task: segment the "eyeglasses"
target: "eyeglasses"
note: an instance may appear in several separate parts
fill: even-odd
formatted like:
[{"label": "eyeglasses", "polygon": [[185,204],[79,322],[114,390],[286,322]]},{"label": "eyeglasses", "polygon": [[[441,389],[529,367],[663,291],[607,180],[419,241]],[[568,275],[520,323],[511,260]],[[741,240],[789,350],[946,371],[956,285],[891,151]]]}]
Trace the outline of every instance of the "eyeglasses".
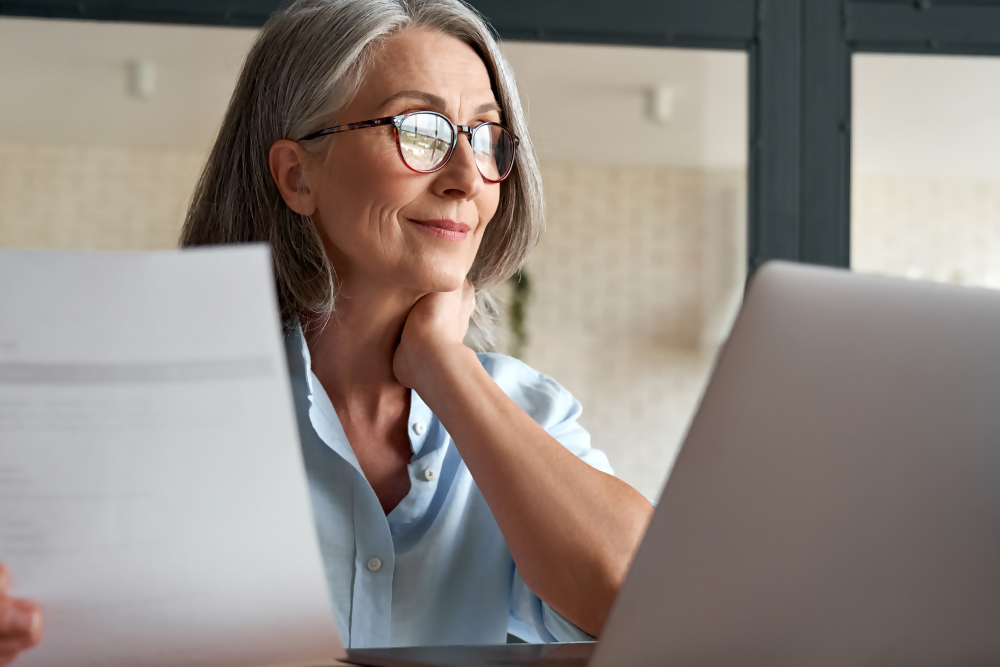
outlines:
[{"label": "eyeglasses", "polygon": [[398,150],[401,159],[408,168],[419,173],[432,173],[444,167],[454,152],[459,134],[464,133],[469,137],[477,166],[484,180],[490,183],[498,183],[507,178],[513,166],[519,139],[498,123],[485,122],[473,127],[455,124],[448,118],[440,113],[429,111],[421,111],[326,128],[303,137],[298,141],[305,141],[344,131],[387,125],[393,126]]}]

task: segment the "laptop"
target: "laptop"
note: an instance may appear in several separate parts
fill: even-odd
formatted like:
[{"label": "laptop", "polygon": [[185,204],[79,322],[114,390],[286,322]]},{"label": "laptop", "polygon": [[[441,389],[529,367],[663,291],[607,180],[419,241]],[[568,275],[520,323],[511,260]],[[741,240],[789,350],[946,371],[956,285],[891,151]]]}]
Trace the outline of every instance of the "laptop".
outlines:
[{"label": "laptop", "polygon": [[573,644],[428,647],[349,650],[347,662],[372,667],[523,665],[593,666],[726,665],[817,667],[855,665],[1000,665],[1000,292],[863,275],[841,270],[771,262],[757,271],[731,335],[721,354],[649,527],[598,642]]}]

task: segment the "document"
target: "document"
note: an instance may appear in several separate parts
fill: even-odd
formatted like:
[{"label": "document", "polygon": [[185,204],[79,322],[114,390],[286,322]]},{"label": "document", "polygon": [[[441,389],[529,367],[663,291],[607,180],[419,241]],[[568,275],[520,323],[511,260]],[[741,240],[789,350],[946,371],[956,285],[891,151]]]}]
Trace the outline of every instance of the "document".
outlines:
[{"label": "document", "polygon": [[37,600],[45,614],[45,639],[18,659],[17,666],[330,665],[342,652],[323,571],[301,455],[267,248],[260,246],[151,253],[103,253],[0,251],[0,560],[11,573],[11,595]]}]

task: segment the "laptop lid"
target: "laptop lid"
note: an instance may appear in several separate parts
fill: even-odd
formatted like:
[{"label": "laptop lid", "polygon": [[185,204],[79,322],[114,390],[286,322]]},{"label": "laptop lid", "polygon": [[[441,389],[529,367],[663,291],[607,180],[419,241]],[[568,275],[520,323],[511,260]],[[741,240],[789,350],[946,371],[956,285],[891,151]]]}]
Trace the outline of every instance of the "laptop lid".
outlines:
[{"label": "laptop lid", "polygon": [[646,536],[601,637],[592,665],[748,665],[791,666],[1000,664],[1000,296],[998,292],[852,274],[847,271],[774,263],[758,270],[730,338],[722,352]]}]

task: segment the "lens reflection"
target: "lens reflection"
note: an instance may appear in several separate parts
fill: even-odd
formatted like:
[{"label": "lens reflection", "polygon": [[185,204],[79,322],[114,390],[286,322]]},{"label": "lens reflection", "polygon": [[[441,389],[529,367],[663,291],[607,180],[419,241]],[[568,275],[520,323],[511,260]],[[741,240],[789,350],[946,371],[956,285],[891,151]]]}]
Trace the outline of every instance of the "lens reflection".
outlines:
[{"label": "lens reflection", "polygon": [[401,151],[404,159],[411,168],[420,171],[430,171],[440,166],[447,156],[453,142],[453,130],[448,120],[436,114],[426,113],[411,114],[403,120],[399,128],[399,139]]},{"label": "lens reflection", "polygon": [[[447,118],[432,112],[419,112],[407,116],[397,125],[400,149],[403,159],[410,168],[423,173],[439,169],[448,158],[454,142],[454,127]],[[495,123],[482,123],[471,132],[471,143],[478,168],[485,179],[494,182],[501,181],[509,174],[514,158],[515,147],[513,136],[501,126]]]},{"label": "lens reflection", "polygon": [[497,131],[498,127],[491,124],[484,124],[477,127],[472,133],[472,145],[476,161],[483,176],[490,180],[499,180],[499,174],[494,157]]},{"label": "lens reflection", "polygon": [[512,165],[514,150],[514,144],[512,135],[500,125],[493,123],[486,123],[478,126],[473,132],[472,144],[478,165],[483,176],[487,179],[493,181],[503,180],[508,174]]}]

